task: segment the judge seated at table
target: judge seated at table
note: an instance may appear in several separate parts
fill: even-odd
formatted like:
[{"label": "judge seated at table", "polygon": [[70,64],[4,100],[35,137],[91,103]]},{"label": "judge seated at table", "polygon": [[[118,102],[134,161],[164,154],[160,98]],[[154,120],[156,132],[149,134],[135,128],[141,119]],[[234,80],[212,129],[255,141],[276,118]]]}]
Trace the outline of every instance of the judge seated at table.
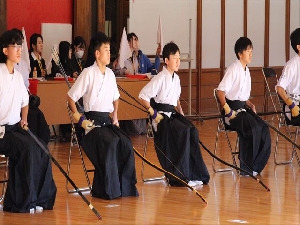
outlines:
[{"label": "judge seated at table", "polygon": [[[151,73],[152,75],[156,75],[160,67],[160,56],[161,48],[160,43],[157,47],[156,51],[155,62],[151,63],[150,59],[140,50],[139,39],[135,33],[128,33],[127,36],[127,40],[129,44],[130,48],[132,52],[132,56],[126,60],[125,59],[124,65],[125,69],[122,69],[126,75],[131,75]],[[121,121],[120,126],[126,133],[131,134],[141,134],[146,133],[146,119],[140,119],[136,120]]]}]

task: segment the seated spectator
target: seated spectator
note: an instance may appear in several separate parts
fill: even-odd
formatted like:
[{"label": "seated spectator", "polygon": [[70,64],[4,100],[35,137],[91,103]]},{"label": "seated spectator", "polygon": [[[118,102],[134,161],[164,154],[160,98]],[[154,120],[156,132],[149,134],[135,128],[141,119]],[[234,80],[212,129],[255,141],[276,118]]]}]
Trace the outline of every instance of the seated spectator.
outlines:
[{"label": "seated spectator", "polygon": [[[67,41],[61,41],[59,44],[59,57],[61,65],[63,68],[66,75],[70,77],[77,78],[78,74],[78,73],[73,67],[71,61],[71,57],[72,53],[71,44]],[[62,75],[60,69],[52,59],[51,75],[53,76]]]},{"label": "seated spectator", "polygon": [[79,76],[85,66],[85,61],[83,60],[83,56],[85,52],[86,44],[84,39],[80,36],[76,36],[73,41],[72,47],[73,53],[71,59],[71,63],[73,68],[75,69]]},{"label": "seated spectator", "polygon": [[126,74],[141,74],[146,73],[157,74],[158,71],[160,66],[160,57],[161,47],[159,44],[156,51],[155,62],[154,64],[151,63],[149,58],[144,54],[141,52],[139,44],[139,40],[136,34],[134,33],[130,33],[128,34],[127,35],[127,39],[130,47],[132,51],[132,57],[131,57],[124,62],[124,66],[126,67]]},{"label": "seated spectator", "polygon": [[30,64],[31,70],[29,76],[31,79],[33,76],[33,74],[36,70],[37,76],[38,77],[46,77],[47,75],[47,73],[45,61],[42,57],[43,47],[43,38],[41,34],[39,34],[35,33],[31,35],[30,40],[30,51],[29,49]]},{"label": "seated spectator", "polygon": [[[150,73],[154,75],[158,72],[160,65],[160,57],[161,47],[159,44],[156,51],[155,62],[154,64],[151,63],[149,58],[140,50],[139,41],[138,36],[134,33],[128,33],[127,36],[127,40],[132,51],[132,57],[124,61],[124,68],[120,70],[121,73],[130,74],[137,74]],[[120,128],[128,134],[144,134],[148,131],[146,127],[147,123],[146,119],[138,119],[134,120],[124,120],[120,122]]]}]

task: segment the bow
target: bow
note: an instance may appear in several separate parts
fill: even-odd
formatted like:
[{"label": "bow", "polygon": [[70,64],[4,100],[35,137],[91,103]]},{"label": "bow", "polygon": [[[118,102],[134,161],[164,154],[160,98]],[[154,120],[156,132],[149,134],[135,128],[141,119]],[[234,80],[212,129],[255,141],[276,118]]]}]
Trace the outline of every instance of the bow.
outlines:
[{"label": "bow", "polygon": [[137,148],[133,147],[134,151],[137,155],[140,158],[149,165],[153,167],[161,172],[162,172],[171,176],[179,181],[191,190],[198,196],[207,204],[208,204],[208,203],[199,192],[189,185],[183,180],[178,177],[175,175],[167,171],[151,162],[146,158],[141,155],[136,149]]},{"label": "bow", "polygon": [[[261,180],[254,176],[253,175],[253,174],[239,167],[229,163],[221,159],[214,154],[199,140],[199,144],[203,147],[206,152],[208,152],[208,154],[221,163],[237,170],[246,174],[252,178],[260,184],[268,191],[270,191],[270,190]],[[207,123],[208,122],[205,122],[205,118],[201,117],[193,108],[193,111],[201,121],[203,121],[210,127]],[[216,118],[222,118],[222,116],[213,116],[209,118],[215,119]],[[182,100],[187,104],[189,104],[185,101],[187,100],[181,99]],[[247,166],[243,161],[240,162],[244,163]]]},{"label": "bow", "polygon": [[[221,159],[214,154],[199,140],[199,143],[209,154],[211,156],[220,162],[235,169],[245,173],[258,182],[268,191],[270,191],[270,189],[259,179],[252,174],[245,170],[241,169],[241,168],[231,164]],[[162,150],[157,147],[154,142],[154,144],[164,156],[178,172],[184,176],[179,170],[172,162],[162,151]],[[131,95],[126,91],[120,87],[119,89],[122,91],[136,102],[141,105],[145,108],[144,106]],[[202,122],[203,121],[202,117],[195,112],[199,119],[200,118]],[[182,100],[187,104],[187,103],[183,98]],[[220,118],[220,116],[216,117],[219,118]],[[194,108],[193,111],[195,111]]]},{"label": "bow", "polygon": [[100,221],[102,218],[102,217],[94,207],[87,199],[82,193],[72,180],[57,161],[51,154],[47,149],[38,139],[25,124],[22,128],[27,131],[27,132],[34,140],[40,148],[44,150],[44,151],[49,157],[52,161],[58,168],[74,188],[75,190],[81,197],[88,206],[95,214]]},{"label": "bow", "polygon": [[[169,175],[176,179],[185,186],[187,187],[200,197],[207,205],[207,201],[203,198],[201,194],[191,186],[183,180],[178,177],[172,173],[169,172],[151,162],[139,153],[135,147],[133,147],[133,148],[135,152],[138,156],[140,158],[146,163],[159,171]],[[121,87],[118,85],[119,90],[120,90],[126,94],[126,95],[132,99],[137,103],[143,107],[145,109],[147,108],[143,105],[135,98],[129,93]],[[178,172],[184,177],[185,177],[184,175],[172,162],[163,152],[155,143],[154,144],[156,147]],[[141,108],[137,106],[128,102],[129,101],[125,101],[121,98],[119,98],[128,104],[137,108],[139,109]],[[143,111],[148,113],[149,112],[145,110],[141,110]],[[126,112],[125,112],[126,114],[128,113]]]}]

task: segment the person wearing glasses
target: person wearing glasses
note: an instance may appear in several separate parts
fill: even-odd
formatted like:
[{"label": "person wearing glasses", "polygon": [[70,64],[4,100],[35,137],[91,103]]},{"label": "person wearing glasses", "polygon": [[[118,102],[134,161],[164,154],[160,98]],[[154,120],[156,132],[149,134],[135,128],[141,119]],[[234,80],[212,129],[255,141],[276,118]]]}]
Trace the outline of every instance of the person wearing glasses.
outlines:
[{"label": "person wearing glasses", "polygon": [[[16,69],[21,73],[23,77],[24,83],[27,89],[29,88],[29,79],[28,81],[30,71],[26,62],[22,57],[19,62],[15,64],[15,69]],[[23,51],[24,42],[24,38],[21,30],[20,30],[16,28],[11,29],[14,31],[21,37],[22,41],[22,49]]]},{"label": "person wearing glasses", "polygon": [[[48,155],[24,129],[28,124],[27,120],[29,96],[25,87],[22,75],[13,66],[20,61],[22,50],[22,39],[15,31],[10,30],[3,33],[0,38],[0,44],[1,48],[0,55],[0,144],[0,153],[9,157],[9,177],[2,210],[15,213],[40,211],[44,209],[49,210],[53,209],[57,191],[55,183],[53,179],[51,161]],[[43,140],[37,137],[39,141],[46,145]]]},{"label": "person wearing glasses", "polygon": [[30,40],[30,48],[29,52],[30,62],[31,71],[30,72],[29,77],[32,78],[34,73],[38,74],[37,75],[37,77],[46,77],[47,75],[47,73],[45,61],[42,57],[43,47],[43,38],[41,34],[39,34],[35,33],[31,35]]}]

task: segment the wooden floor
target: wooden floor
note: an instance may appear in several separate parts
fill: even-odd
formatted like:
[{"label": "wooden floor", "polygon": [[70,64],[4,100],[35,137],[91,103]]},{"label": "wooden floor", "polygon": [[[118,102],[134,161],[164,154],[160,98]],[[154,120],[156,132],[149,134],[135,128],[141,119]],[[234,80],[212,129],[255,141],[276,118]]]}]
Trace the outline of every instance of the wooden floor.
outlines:
[{"label": "wooden floor", "polygon": [[[257,182],[251,178],[238,176],[235,171],[222,173],[214,173],[212,169],[212,158],[201,148],[203,156],[211,176],[210,184],[196,189],[208,201],[207,205],[192,191],[184,187],[167,187],[165,180],[143,183],[141,176],[141,169],[142,161],[136,156],[136,168],[138,181],[137,186],[140,196],[123,198],[109,201],[90,197],[89,192],[83,192],[84,196],[88,199],[102,216],[102,220],[98,220],[96,216],[78,194],[67,194],[65,178],[55,165],[53,165],[54,178],[58,189],[54,210],[31,214],[14,214],[0,211],[0,224],[125,224],[300,224],[300,192],[299,167],[295,159],[292,164],[276,166],[274,162],[274,149],[276,136],[274,131],[271,131],[272,139],[272,154],[266,167],[261,174],[261,180],[271,189],[270,193]],[[210,150],[214,149],[217,122],[212,120],[201,122],[194,122],[199,129],[200,139]],[[52,154],[66,171],[70,143],[57,141],[49,143],[49,148]],[[86,184],[79,158],[78,151],[73,151],[72,158],[71,177],[78,187],[84,187]],[[224,137],[221,134],[219,147],[222,159],[232,163]],[[142,153],[145,136],[133,136],[132,140],[135,147]],[[151,162],[158,164],[153,147],[153,141],[151,138],[147,155]],[[290,148],[287,142],[280,140],[280,158],[288,157],[285,150]],[[162,174],[146,165],[145,172],[146,177],[159,176]],[[91,168],[90,163],[87,162],[88,168]],[[92,174],[89,175],[92,181]]]}]

